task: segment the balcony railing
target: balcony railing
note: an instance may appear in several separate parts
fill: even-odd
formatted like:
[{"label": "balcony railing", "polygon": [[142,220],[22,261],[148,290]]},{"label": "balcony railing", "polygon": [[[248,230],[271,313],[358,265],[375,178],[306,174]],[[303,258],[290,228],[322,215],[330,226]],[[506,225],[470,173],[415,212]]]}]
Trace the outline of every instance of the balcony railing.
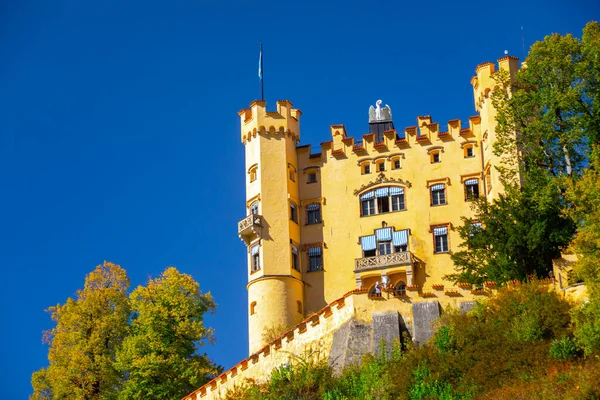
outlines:
[{"label": "balcony railing", "polygon": [[411,266],[412,262],[411,252],[399,252],[371,257],[359,258],[355,260],[355,268],[354,272],[358,272],[381,269],[394,266]]},{"label": "balcony railing", "polygon": [[238,234],[242,239],[247,236],[258,235],[260,234],[260,230],[262,226],[263,218],[261,215],[255,214],[251,214],[246,217],[238,222]]}]

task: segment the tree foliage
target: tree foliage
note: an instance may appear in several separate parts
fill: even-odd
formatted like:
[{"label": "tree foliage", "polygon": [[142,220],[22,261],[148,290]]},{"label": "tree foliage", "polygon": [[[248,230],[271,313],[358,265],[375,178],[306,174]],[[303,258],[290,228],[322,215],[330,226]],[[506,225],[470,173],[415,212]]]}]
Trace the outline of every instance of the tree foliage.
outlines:
[{"label": "tree foliage", "polygon": [[463,241],[463,248],[452,256],[457,272],[448,276],[453,280],[475,283],[491,280],[500,283],[513,279],[524,280],[533,275],[543,277],[551,270],[552,262],[571,241],[577,225],[579,230],[575,243],[576,249],[590,255],[578,269],[589,276],[598,273],[600,263],[595,245],[597,238],[593,202],[586,206],[578,204],[584,199],[591,201],[600,190],[590,170],[590,161],[598,157],[596,147],[600,142],[600,24],[591,21],[584,29],[581,41],[571,35],[554,34],[532,45],[524,66],[513,77],[503,70],[495,74],[496,85],[490,97],[497,112],[496,141],[493,149],[503,162],[498,168],[505,192],[493,201],[480,200],[474,203],[475,218],[484,228],[475,233],[472,227],[473,219],[464,219],[464,225],[457,228]]},{"label": "tree foliage", "polygon": [[[559,190],[555,183],[543,175],[539,175],[521,188],[513,187],[490,203],[483,199],[478,199],[474,204],[476,219],[463,218],[465,224],[456,228],[463,242],[461,250],[450,255],[455,264],[456,273],[447,276],[454,281],[481,284],[486,281],[502,283],[512,280],[527,280],[530,276],[547,277],[552,268],[552,260],[560,255],[560,250],[568,245],[575,230],[574,222],[562,213],[563,201]],[[474,219],[483,225],[483,229],[474,228]]]},{"label": "tree foliage", "polygon": [[49,366],[33,374],[32,381],[34,390],[33,399],[61,399],[65,398],[86,399],[115,399],[122,380],[121,375],[114,365],[115,354],[126,334],[130,310],[126,291],[129,285],[129,280],[125,272],[120,266],[106,262],[86,276],[84,289],[78,291],[75,299],[69,298],[64,305],[59,304],[48,309],[52,318],[56,323],[56,327],[44,333],[44,341],[49,344]]},{"label": "tree foliage", "polygon": [[204,345],[212,340],[213,330],[205,327],[203,317],[205,313],[214,310],[215,304],[210,294],[201,294],[198,283],[189,275],[179,273],[175,268],[170,267],[160,277],[150,280],[147,286],[140,286],[131,293],[130,302],[133,313],[130,332],[117,354],[118,366],[128,376],[118,398],[127,399],[135,398],[170,399],[179,397],[196,389],[204,383],[207,377],[219,372],[205,354],[197,354],[198,347]]},{"label": "tree foliage", "polygon": [[161,277],[150,281],[147,286],[140,286],[128,297],[129,280],[124,269],[118,265],[106,262],[87,275],[83,290],[79,290],[76,297],[48,309],[57,326],[44,334],[44,341],[49,344],[49,366],[32,373],[33,394],[30,399],[92,399],[147,398],[161,399],[181,397],[207,381],[210,374],[217,370],[205,355],[196,354],[197,348],[212,337],[212,331],[204,326],[203,315],[215,306],[210,294],[201,294],[198,285],[190,276],[181,274],[174,268],[167,269]]}]

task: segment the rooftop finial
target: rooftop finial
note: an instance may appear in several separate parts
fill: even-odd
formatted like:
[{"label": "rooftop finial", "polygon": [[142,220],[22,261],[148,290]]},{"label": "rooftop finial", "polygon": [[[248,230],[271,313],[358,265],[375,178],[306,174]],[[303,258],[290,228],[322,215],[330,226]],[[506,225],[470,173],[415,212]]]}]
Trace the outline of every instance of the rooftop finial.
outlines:
[{"label": "rooftop finial", "polygon": [[373,122],[384,121],[392,121],[392,112],[390,107],[386,103],[385,107],[381,108],[382,100],[377,100],[376,107],[370,106],[369,111],[369,123]]},{"label": "rooftop finial", "polygon": [[508,55],[508,50],[504,50],[504,54],[507,55]]}]

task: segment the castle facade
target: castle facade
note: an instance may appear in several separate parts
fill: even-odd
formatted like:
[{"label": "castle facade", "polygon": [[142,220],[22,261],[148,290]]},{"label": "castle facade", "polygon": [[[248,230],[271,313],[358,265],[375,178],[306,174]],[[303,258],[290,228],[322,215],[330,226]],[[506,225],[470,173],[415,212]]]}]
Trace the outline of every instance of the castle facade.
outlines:
[{"label": "castle facade", "polygon": [[[391,108],[379,101],[369,109],[369,133],[357,139],[348,136],[343,125],[330,125],[331,140],[323,142],[316,152],[308,145],[299,146],[301,112],[287,100],[277,101],[277,111],[267,111],[265,101],[255,101],[239,112],[246,164],[246,215],[238,224],[238,233],[247,250],[249,357],[189,395],[185,399],[218,398],[247,378],[264,379],[274,369],[310,345],[318,347],[330,360],[350,360],[348,338],[353,338],[358,351],[373,349],[380,339],[388,340],[390,328],[395,338],[403,328],[419,343],[431,337],[431,324],[445,306],[465,308],[478,296],[493,288],[456,287],[443,277],[455,271],[449,253],[458,250],[462,240],[452,228],[463,224],[461,217],[473,217],[470,201],[480,196],[492,199],[503,191],[496,168],[500,161],[493,151],[496,134],[496,113],[489,95],[495,86],[496,64],[489,62],[478,65],[471,81],[476,113],[466,124],[454,119],[441,126],[429,116],[417,116],[415,126],[399,129],[394,126]],[[506,56],[498,60],[498,68],[512,75],[518,70],[518,58]],[[291,327],[269,344],[262,339],[266,328]]]}]

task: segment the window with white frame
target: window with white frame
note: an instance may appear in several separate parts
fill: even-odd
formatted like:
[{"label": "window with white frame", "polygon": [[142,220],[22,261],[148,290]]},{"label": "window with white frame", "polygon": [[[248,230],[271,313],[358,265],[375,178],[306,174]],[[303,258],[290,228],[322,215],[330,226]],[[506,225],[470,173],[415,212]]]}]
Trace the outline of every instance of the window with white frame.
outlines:
[{"label": "window with white frame", "polygon": [[360,196],[361,206],[361,216],[366,216],[391,212],[406,210],[404,188],[393,186],[380,188],[364,193]]},{"label": "window with white frame", "polygon": [[465,196],[465,201],[471,201],[477,199],[479,196],[479,180],[475,178],[471,179],[469,179],[465,180],[464,184]]},{"label": "window with white frame", "polygon": [[307,247],[307,253],[309,262],[308,263],[308,272],[312,272],[319,271],[323,270],[323,261],[322,246],[316,246],[314,247]]},{"label": "window with white frame", "polygon": [[443,184],[435,184],[430,187],[431,203],[431,205],[443,205],[447,204],[446,200],[445,185]]},{"label": "window with white frame", "polygon": [[306,224],[309,225],[321,223],[321,208],[320,204],[316,203],[311,203],[313,204],[309,204],[306,208]]},{"label": "window with white frame", "polygon": [[252,273],[261,269],[260,262],[260,246],[256,245],[251,248],[251,265]]},{"label": "window with white frame", "polygon": [[437,253],[444,253],[449,251],[448,238],[448,226],[442,227],[433,227],[433,233],[435,249],[434,252]]}]

